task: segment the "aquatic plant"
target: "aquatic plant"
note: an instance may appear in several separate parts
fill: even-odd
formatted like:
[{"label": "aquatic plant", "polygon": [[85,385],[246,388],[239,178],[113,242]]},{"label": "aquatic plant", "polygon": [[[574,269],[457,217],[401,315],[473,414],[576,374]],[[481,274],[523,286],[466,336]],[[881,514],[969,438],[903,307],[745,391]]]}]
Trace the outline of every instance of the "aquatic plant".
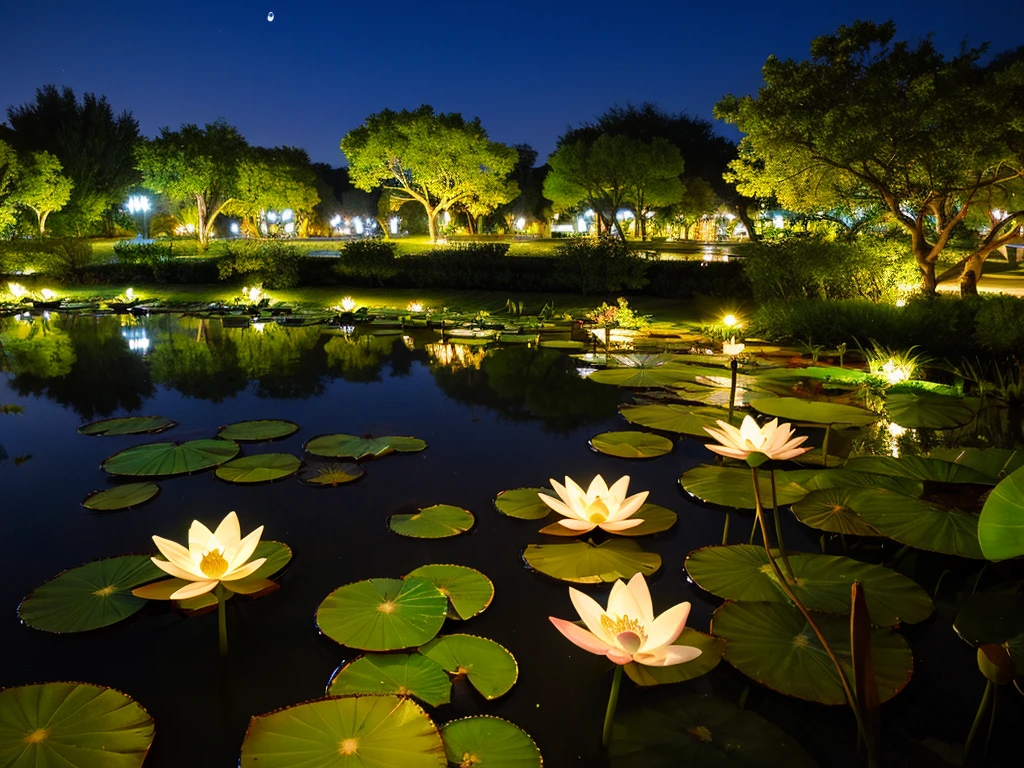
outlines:
[{"label": "aquatic plant", "polygon": [[626,498],[630,477],[623,476],[609,488],[601,475],[597,475],[585,491],[569,477],[565,477],[564,486],[551,478],[550,482],[560,499],[554,498],[544,493],[538,494],[542,502],[564,517],[557,522],[564,527],[579,533],[586,533],[598,527],[607,532],[617,532],[641,525],[644,519],[632,517],[643,505],[649,493],[645,491]]}]

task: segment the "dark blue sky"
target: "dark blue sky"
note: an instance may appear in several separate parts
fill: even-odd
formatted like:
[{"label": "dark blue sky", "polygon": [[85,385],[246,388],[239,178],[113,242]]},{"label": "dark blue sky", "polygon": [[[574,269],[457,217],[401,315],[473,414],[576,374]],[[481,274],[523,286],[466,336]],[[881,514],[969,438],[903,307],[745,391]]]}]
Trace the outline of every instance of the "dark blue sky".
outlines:
[{"label": "dark blue sky", "polygon": [[630,0],[571,3],[553,1],[412,3],[405,0],[351,3],[299,0],[66,3],[8,3],[0,17],[0,44],[6,68],[0,83],[0,107],[31,101],[36,87],[48,82],[107,95],[116,110],[130,109],[150,137],[162,126],[224,118],[238,127],[252,144],[306,147],[313,159],[341,165],[340,138],[372,112],[431,104],[437,109],[479,116],[493,139],[509,143],[531,143],[544,159],[566,127],[593,118],[615,103],[654,101],[666,109],[710,118],[713,105],[725,93],[751,93],[760,85],[760,69],[769,54],[805,59],[810,40],[858,18],[897,21],[900,36],[915,38],[933,31],[939,48],[952,54],[965,39],[973,46],[989,40],[996,52],[1023,44],[1024,1],[990,0],[974,5],[952,0],[869,2],[675,2]]}]

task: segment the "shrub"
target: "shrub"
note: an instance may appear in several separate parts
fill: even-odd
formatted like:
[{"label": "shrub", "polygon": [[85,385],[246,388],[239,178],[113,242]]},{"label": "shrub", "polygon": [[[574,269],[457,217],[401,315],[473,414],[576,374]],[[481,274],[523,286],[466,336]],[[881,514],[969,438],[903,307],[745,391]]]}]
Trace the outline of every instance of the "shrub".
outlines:
[{"label": "shrub", "polygon": [[86,238],[51,238],[43,241],[46,254],[43,270],[49,275],[59,280],[78,279],[87,268],[93,264],[94,260],[92,245]]},{"label": "shrub", "polygon": [[173,252],[172,244],[168,242],[144,242],[120,241],[114,245],[113,250],[117,261],[126,264],[144,264],[151,265],[160,261],[172,258]]},{"label": "shrub", "polygon": [[383,285],[398,274],[399,270],[397,259],[397,246],[392,242],[379,239],[363,239],[349,242],[342,248],[339,261],[335,267],[336,273],[364,285]]},{"label": "shrub", "polygon": [[299,263],[303,256],[302,251],[295,247],[276,242],[239,240],[230,242],[226,249],[226,255],[219,261],[218,266],[220,279],[225,280],[236,274],[258,281],[266,288],[277,289],[295,287],[299,281]]},{"label": "shrub", "polygon": [[595,239],[587,237],[574,237],[558,245],[555,250],[556,262],[570,288],[585,295],[595,292],[612,292],[641,289],[648,284],[647,270],[650,259],[647,255],[630,250],[622,240],[606,236]]},{"label": "shrub", "polygon": [[974,339],[981,347],[1001,356],[1014,356],[1024,360],[1024,301],[1012,296],[998,295],[982,297],[975,319]]}]

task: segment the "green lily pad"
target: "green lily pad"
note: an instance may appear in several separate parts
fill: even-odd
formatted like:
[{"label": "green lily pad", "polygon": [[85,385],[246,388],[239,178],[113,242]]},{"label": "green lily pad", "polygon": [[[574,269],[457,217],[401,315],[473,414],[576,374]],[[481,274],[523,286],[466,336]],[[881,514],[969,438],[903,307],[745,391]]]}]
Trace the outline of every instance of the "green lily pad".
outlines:
[{"label": "green lily pad", "polygon": [[759,380],[772,380],[787,383],[795,383],[806,379],[815,380],[840,385],[854,385],[858,384],[871,377],[869,373],[855,369],[832,366],[810,366],[805,368],[776,368],[759,371],[755,377]]},{"label": "green lily pad", "polygon": [[[717,428],[717,421],[726,419],[720,410],[709,408],[700,408],[669,403],[669,404],[635,405],[625,405],[620,410],[620,415],[632,423],[655,429],[705,438],[710,437],[703,427]],[[734,416],[734,423],[738,424],[743,416]]]},{"label": "green lily pad", "polygon": [[160,486],[154,483],[129,483],[116,486],[109,489],[93,491],[83,500],[82,504],[85,508],[95,511],[117,511],[139,506],[150,500],[159,494]]},{"label": "green lily pad", "polygon": [[412,696],[433,707],[449,703],[451,691],[451,681],[443,668],[419,653],[406,654],[370,654],[358,657],[337,671],[329,684],[327,695],[367,694],[392,694],[402,696]]},{"label": "green lily pad", "polygon": [[1016,667],[1019,675],[1024,674],[1024,595],[1007,592],[973,594],[969,597],[957,617],[953,625],[955,630],[965,642],[975,647],[986,644],[1000,644],[1007,648]]},{"label": "green lily pad", "polygon": [[540,347],[547,348],[560,349],[583,350],[587,348],[586,343],[581,341],[565,340],[542,340],[539,344]]},{"label": "green lily pad", "polygon": [[444,748],[437,728],[422,708],[410,699],[384,695],[356,695],[323,699],[292,706],[252,718],[242,746],[240,768],[341,768],[446,768]]},{"label": "green lily pad", "polygon": [[468,531],[475,524],[475,518],[470,511],[450,505],[440,504],[421,509],[415,514],[394,514],[388,520],[388,526],[394,532],[400,535],[415,538],[434,539],[455,536]]},{"label": "green lily pad", "polygon": [[507,649],[490,639],[464,634],[455,634],[437,637],[419,649],[420,653],[438,664],[451,674],[465,675],[476,690],[488,700],[498,698],[510,690],[518,678],[518,666],[516,660]]},{"label": "green lily pad", "polygon": [[798,483],[808,490],[821,490],[831,488],[881,488],[910,496],[919,497],[924,494],[924,486],[922,481],[908,478],[888,476],[850,470],[845,468],[822,469]]},{"label": "green lily pad", "polygon": [[873,473],[895,477],[909,478],[929,482],[964,483],[969,484],[994,485],[996,481],[993,477],[966,466],[936,459],[916,456],[902,456],[898,458],[882,456],[853,457],[846,463],[846,469],[859,472]]},{"label": "green lily pad", "polygon": [[802,523],[818,530],[849,535],[876,537],[883,535],[855,512],[848,504],[851,498],[847,488],[830,488],[810,493],[803,499],[792,506],[791,510],[796,518]]},{"label": "green lily pad", "polygon": [[216,439],[201,439],[178,444],[171,442],[152,443],[129,448],[113,455],[103,462],[102,468],[110,474],[121,476],[170,476],[193,473],[218,466],[234,458],[239,453],[240,447],[233,442]]},{"label": "green lily pad", "polygon": [[142,765],[154,737],[154,721],[142,706],[123,693],[103,686],[71,682],[53,682],[0,689],[0,765],[21,768],[134,768]]},{"label": "green lily pad", "polygon": [[263,419],[238,422],[221,427],[218,432],[219,438],[240,442],[260,442],[284,438],[293,434],[299,430],[299,425],[291,421],[271,419]]},{"label": "green lily pad", "polygon": [[145,605],[145,601],[132,595],[132,588],[160,577],[163,573],[146,555],[125,555],[94,561],[62,573],[33,590],[22,602],[18,610],[21,620],[29,626],[40,630],[57,633],[83,632],[114,624],[137,612]]},{"label": "green lily pad", "polygon": [[682,382],[693,381],[693,377],[679,367],[671,365],[662,365],[653,367],[634,367],[630,366],[614,367],[596,371],[588,377],[590,381],[622,387],[636,388],[662,387]]},{"label": "green lily pad", "polygon": [[684,682],[700,677],[714,669],[721,662],[725,644],[721,639],[687,627],[672,644],[699,648],[702,654],[691,661],[664,667],[643,665],[636,662],[626,663],[624,671],[637,685],[644,687]]},{"label": "green lily pad", "polygon": [[674,445],[672,441],[664,437],[645,432],[631,431],[613,431],[595,435],[590,441],[591,447],[601,453],[622,458],[639,459],[660,457],[671,452]]},{"label": "green lily pad", "polygon": [[417,647],[433,638],[444,623],[449,600],[430,581],[417,578],[400,579],[370,579],[339,587],[322,602],[316,611],[316,621],[320,630],[334,641],[352,648],[371,651],[388,651]]},{"label": "green lily pad", "polygon": [[530,567],[543,574],[563,581],[586,584],[612,582],[618,579],[628,579],[638,572],[648,577],[660,568],[662,561],[659,554],[644,551],[634,540],[611,539],[596,545],[590,540],[556,544],[528,545],[523,553],[523,558]]},{"label": "green lily pad", "polygon": [[[756,508],[751,470],[746,468],[711,465],[701,465],[684,473],[678,481],[687,493],[702,501],[726,507],[752,510]],[[776,493],[778,506],[784,506],[792,504],[806,496],[808,491],[799,483],[815,474],[815,470],[776,471]],[[758,481],[763,505],[770,509],[772,499],[770,471],[760,471]]]},{"label": "green lily pad", "polygon": [[214,472],[217,478],[230,483],[241,484],[254,484],[271,482],[289,477],[297,472],[301,466],[301,460],[289,454],[279,453],[264,453],[237,458],[218,467]]},{"label": "green lily pad", "polygon": [[[715,611],[712,621],[712,634],[726,640],[725,659],[738,670],[756,681],[785,695],[829,705],[847,704],[839,676],[813,631],[799,611],[790,604],[767,602],[727,602]],[[876,628],[871,631],[870,645],[879,698],[883,704],[905,687],[912,675],[913,659],[910,649],[902,637],[888,628]],[[843,667],[847,679],[852,680],[854,676],[851,660],[849,617],[818,614],[814,619]]]},{"label": "green lily pad", "polygon": [[141,434],[151,434],[165,431],[177,425],[174,421],[161,416],[151,417],[140,416],[109,419],[93,422],[78,428],[78,434],[93,436],[111,436]]},{"label": "green lily pad", "polygon": [[1024,451],[996,448],[979,449],[972,447],[966,448],[954,448],[938,449],[931,452],[929,457],[969,467],[993,478],[999,480],[1024,466]]},{"label": "green lily pad", "polygon": [[421,578],[430,581],[443,594],[447,596],[451,604],[448,614],[449,618],[466,620],[480,614],[490,605],[494,595],[494,586],[488,577],[475,569],[459,565],[436,564],[422,566],[409,573],[407,577]]},{"label": "green lily pad", "polygon": [[519,488],[500,492],[493,502],[498,512],[511,517],[527,520],[538,520],[546,517],[553,511],[539,499],[538,494],[543,493],[549,496],[556,497],[554,491],[549,488]]},{"label": "green lily pad", "polygon": [[749,710],[741,709],[732,703],[706,695],[691,694],[659,700],[655,706],[621,707],[616,712],[609,751],[610,768],[678,768],[683,765],[698,768],[815,768],[815,763],[799,744],[778,727]]},{"label": "green lily pad", "polygon": [[484,768],[542,768],[541,753],[532,738],[516,725],[496,717],[484,715],[464,718],[447,723],[443,727],[441,733],[449,763],[458,766],[480,766]]},{"label": "green lily pad", "polygon": [[343,434],[331,434],[314,438],[307,442],[304,448],[306,452],[319,456],[334,458],[347,458],[356,460],[381,457],[394,452],[418,452],[426,448],[426,443],[418,438],[394,436],[376,437],[360,437]]},{"label": "green lily pad", "polygon": [[922,391],[911,393],[887,393],[885,405],[891,421],[906,428],[950,429],[966,425],[974,419],[977,411],[959,398]]},{"label": "green lily pad", "polygon": [[986,559],[997,561],[1018,557],[1024,554],[1024,469],[1018,469],[999,482],[985,501],[978,524],[978,533],[981,549]]},{"label": "green lily pad", "polygon": [[[719,409],[729,409],[730,385],[718,387],[695,385],[683,385],[672,388],[679,399]],[[734,408],[741,409],[749,405],[755,400],[775,396],[770,393],[738,386],[735,393]],[[719,418],[724,415],[718,410]],[[701,431],[700,436],[706,435]],[[708,426],[714,426],[713,422]]]},{"label": "green lily pad", "polygon": [[316,487],[335,487],[359,480],[365,475],[365,471],[359,465],[351,463],[314,463],[306,465],[299,474],[299,478],[304,484]]},{"label": "green lily pad", "polygon": [[837,424],[856,426],[863,426],[876,422],[881,416],[877,413],[853,406],[788,397],[756,400],[752,405],[755,410],[769,416],[792,422],[805,422],[828,425]]},{"label": "green lily pad", "polygon": [[[892,626],[900,622],[919,623],[931,615],[934,606],[928,594],[912,580],[890,569],[844,557],[820,554],[791,553],[788,557],[795,581],[790,587],[802,603],[811,610],[848,616],[850,611],[850,596],[853,582],[860,582],[864,587],[871,622],[878,626]],[[729,600],[778,602],[789,604],[789,599],[780,586],[763,548],[750,545],[716,546],[702,548],[690,553],[685,562],[685,568],[689,576],[706,591]],[[785,571],[780,558],[779,566]]]},{"label": "green lily pad", "polygon": [[[641,524],[630,528],[614,532],[618,536],[636,537],[664,532],[674,526],[678,519],[678,514],[664,507],[646,502],[632,517],[644,520]],[[539,532],[543,534],[570,537],[578,536],[581,532],[570,529],[556,522],[543,528]]]}]

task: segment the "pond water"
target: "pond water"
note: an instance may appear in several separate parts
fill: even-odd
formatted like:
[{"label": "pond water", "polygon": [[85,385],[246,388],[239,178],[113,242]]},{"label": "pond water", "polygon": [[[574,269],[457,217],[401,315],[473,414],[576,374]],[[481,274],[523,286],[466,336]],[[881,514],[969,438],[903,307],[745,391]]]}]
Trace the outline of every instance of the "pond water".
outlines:
[{"label": "pond water", "polygon": [[[721,540],[723,513],[688,500],[676,483],[681,472],[711,458],[702,441],[683,437],[664,458],[633,462],[594,453],[587,441],[598,432],[626,428],[616,409],[629,393],[579,377],[574,361],[561,351],[517,346],[495,349],[437,346],[434,333],[347,336],[311,328],[226,329],[217,321],[158,315],[139,320],[123,316],[61,316],[0,319],[8,370],[0,379],[0,404],[17,404],[25,413],[0,417],[0,477],[5,578],[0,583],[0,645],[5,651],[1,686],[56,680],[77,680],[111,686],[136,698],[156,719],[157,733],[147,767],[235,766],[250,717],[323,695],[334,670],[357,654],[320,635],[313,621],[317,605],[337,586],[372,577],[399,577],[426,563],[470,565],[489,576],[497,590],[489,610],[466,622],[447,622],[443,632],[466,632],[493,639],[511,651],[519,663],[519,679],[509,694],[489,703],[459,680],[450,703],[431,712],[438,723],[481,712],[507,718],[533,735],[549,768],[606,766],[599,735],[611,677],[609,662],[575,648],[554,630],[547,616],[576,619],[565,585],[530,571],[520,557],[524,546],[548,539],[537,533],[542,524],[497,514],[491,501],[503,489],[548,485],[548,479],[631,476],[630,491],[650,490],[650,501],[680,513],[676,528],[641,542],[664,559],[651,584],[656,613],[686,599],[693,602],[689,625],[704,632],[719,601],[689,583],[682,565],[687,552]],[[215,614],[187,617],[156,601],[123,623],[83,634],[52,635],[21,625],[15,611],[25,594],[63,570],[102,557],[152,550],[152,534],[180,541],[193,518],[214,524],[232,509],[238,512],[244,533],[262,523],[266,538],[288,543],[296,554],[272,595],[229,603],[230,657],[217,655]],[[255,487],[228,485],[207,472],[159,481],[163,492],[141,508],[106,514],[87,512],[80,503],[88,493],[114,484],[99,466],[106,457],[132,445],[213,437],[219,425],[260,418],[292,419],[300,432],[275,443],[245,444],[242,453],[288,452],[301,457],[304,441],[324,433],[418,436],[428,443],[426,451],[362,462],[367,474],[358,482],[326,490],[308,487],[294,478]],[[904,631],[915,651],[915,677],[884,711],[890,750],[902,760],[912,739],[935,737],[962,741],[983,687],[971,650],[951,630],[953,607],[940,601],[932,619]],[[681,693],[708,693],[744,704],[795,737],[823,767],[855,764],[855,729],[848,711],[789,699],[755,684],[725,663],[691,683],[642,690],[625,680],[619,711],[656,707]],[[476,525],[468,535],[433,541],[399,537],[386,527],[389,515],[441,503],[463,507],[475,513]],[[164,415],[180,425],[160,436],[87,437],[75,431],[94,419],[131,414]],[[913,559],[927,589],[947,565],[943,557]],[[816,551],[817,535],[792,524],[787,537],[791,547]],[[604,604],[608,586],[584,588]],[[750,517],[734,517],[733,525],[745,529]]]}]

